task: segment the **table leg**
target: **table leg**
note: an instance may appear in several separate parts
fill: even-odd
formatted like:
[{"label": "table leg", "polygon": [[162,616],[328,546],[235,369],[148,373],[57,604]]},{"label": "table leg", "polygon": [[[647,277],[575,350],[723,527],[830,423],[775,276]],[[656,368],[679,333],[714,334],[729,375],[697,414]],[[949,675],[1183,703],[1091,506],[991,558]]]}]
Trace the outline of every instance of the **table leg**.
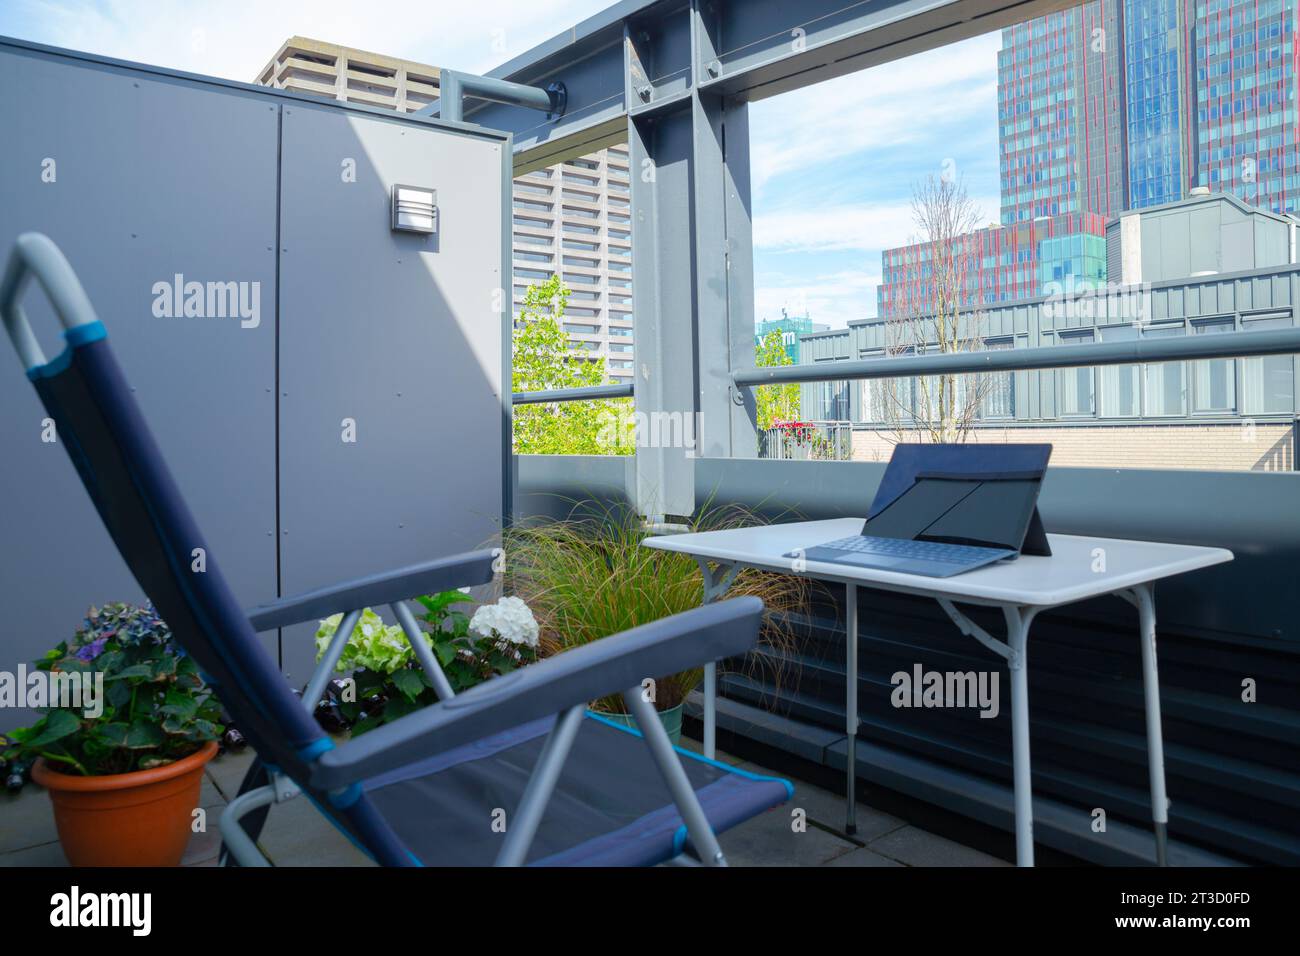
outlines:
[{"label": "table leg", "polygon": [[[716,715],[717,697],[716,662],[709,661],[703,668],[704,711],[703,718],[703,755],[709,759],[716,759]],[[738,565],[719,562],[715,568],[711,567],[707,559],[696,557],[696,561],[701,570],[704,585],[703,590],[702,604],[708,604],[720,599],[730,587],[740,569]]]},{"label": "table leg", "polygon": [[1014,798],[1017,866],[1034,866],[1032,800],[1026,648],[1031,617],[1024,616],[1018,608],[1003,608],[1008,630],[1007,637],[1011,653],[1007,658],[1011,680]]},{"label": "table leg", "polygon": [[1156,624],[1153,588],[1150,583],[1132,589],[1139,612],[1150,791],[1156,850],[1157,866],[1167,866],[1167,826],[1168,804],[1166,792],[1159,690],[1156,654]]},{"label": "table leg", "polygon": [[857,585],[850,583],[846,585],[846,827],[846,834],[856,834],[856,740],[858,728],[858,608]]}]

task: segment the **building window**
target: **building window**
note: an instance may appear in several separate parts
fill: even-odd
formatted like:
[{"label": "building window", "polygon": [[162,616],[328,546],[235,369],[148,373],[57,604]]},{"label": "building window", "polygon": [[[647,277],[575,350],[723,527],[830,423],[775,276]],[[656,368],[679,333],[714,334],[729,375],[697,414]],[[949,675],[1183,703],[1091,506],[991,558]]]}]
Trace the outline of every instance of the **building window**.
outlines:
[{"label": "building window", "polygon": [[[860,421],[872,424],[886,424],[890,419],[890,404],[886,389],[897,380],[885,379],[864,379],[859,381],[860,395]],[[882,359],[886,356],[882,350],[862,355],[862,359]]]},{"label": "building window", "polygon": [[[1241,364],[1241,409],[1244,414],[1290,414],[1294,409],[1294,372],[1293,357],[1288,355],[1242,359]],[[1293,327],[1290,317],[1262,317],[1253,319],[1243,316],[1243,331],[1262,331],[1268,329]]]},{"label": "building window", "polygon": [[849,383],[845,381],[839,382],[820,382],[820,406],[823,413],[823,419],[831,421],[849,421]]},{"label": "building window", "polygon": [[[1235,359],[1214,359],[1192,363],[1193,397],[1194,412],[1219,414],[1234,411],[1236,403]],[[1226,318],[1216,320],[1193,323],[1193,333],[1197,335],[1216,334],[1235,331],[1234,319]]]},{"label": "building window", "polygon": [[[1169,362],[1144,365],[1145,396],[1145,414],[1154,417],[1186,415],[1186,395],[1184,362]],[[1142,338],[1158,338],[1184,335],[1184,325],[1180,322],[1150,326],[1142,331]]]},{"label": "building window", "polygon": [[[1060,412],[1062,417],[1094,416],[1096,411],[1095,402],[1094,368],[1089,367],[1059,370],[1057,374]],[[1059,334],[1060,345],[1067,347],[1084,344],[1091,344],[1096,337],[1092,330],[1064,332]]]},{"label": "building window", "polygon": [[[1007,419],[1015,417],[1015,372],[995,372],[987,375],[980,407],[980,416],[985,419]],[[986,339],[985,348],[992,350],[1005,350],[1014,348],[1014,340],[1009,337],[997,339]]]},{"label": "building window", "polygon": [[[1137,417],[1140,413],[1140,365],[1119,365],[1099,367],[1099,415],[1108,418],[1118,418]],[[1133,326],[1117,326],[1103,329],[1100,333],[1102,342],[1133,341],[1138,338],[1138,329]]]}]

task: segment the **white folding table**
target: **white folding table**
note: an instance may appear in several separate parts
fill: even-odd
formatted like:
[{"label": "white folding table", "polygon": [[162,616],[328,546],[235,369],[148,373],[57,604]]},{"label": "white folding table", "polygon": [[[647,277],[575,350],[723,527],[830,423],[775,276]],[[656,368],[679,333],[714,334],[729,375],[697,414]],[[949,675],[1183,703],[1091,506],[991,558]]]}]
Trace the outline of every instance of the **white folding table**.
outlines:
[{"label": "white folding table", "polygon": [[[645,546],[692,556],[703,570],[705,603],[722,598],[742,567],[793,573],[824,581],[843,583],[846,588],[846,765],[847,831],[855,832],[855,746],[857,731],[858,586],[934,598],[958,628],[1006,660],[1011,678],[1014,795],[1017,865],[1033,866],[1033,852],[1026,649],[1030,625],[1041,611],[1112,593],[1134,604],[1139,614],[1150,788],[1158,865],[1166,865],[1167,812],[1155,640],[1154,581],[1232,560],[1233,554],[1226,549],[1120,539],[1050,534],[1051,557],[1024,555],[1017,559],[947,578],[937,578],[814,561],[784,555],[861,532],[864,518],[842,518],[646,538]],[[704,755],[714,757],[716,732],[716,665],[704,668]],[[957,609],[957,603],[1000,608],[1006,623],[1006,639],[998,640]]]}]

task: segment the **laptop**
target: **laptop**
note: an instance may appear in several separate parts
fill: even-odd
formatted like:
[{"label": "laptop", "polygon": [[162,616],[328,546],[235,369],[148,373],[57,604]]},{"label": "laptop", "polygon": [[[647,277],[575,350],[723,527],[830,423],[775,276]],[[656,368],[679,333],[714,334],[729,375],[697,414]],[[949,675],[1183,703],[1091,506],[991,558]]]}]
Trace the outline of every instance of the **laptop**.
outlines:
[{"label": "laptop", "polygon": [[1051,450],[1051,444],[989,445],[897,445],[860,534],[788,553],[788,557],[935,577],[950,577],[1027,553],[1051,555],[1036,505]]}]

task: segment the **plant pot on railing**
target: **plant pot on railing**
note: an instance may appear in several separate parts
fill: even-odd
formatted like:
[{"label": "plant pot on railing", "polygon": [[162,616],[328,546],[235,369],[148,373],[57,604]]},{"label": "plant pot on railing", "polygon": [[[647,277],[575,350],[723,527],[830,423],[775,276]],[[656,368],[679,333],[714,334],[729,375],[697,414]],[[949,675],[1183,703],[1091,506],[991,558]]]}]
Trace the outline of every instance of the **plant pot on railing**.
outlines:
[{"label": "plant pot on railing", "polygon": [[[667,733],[671,742],[675,746],[679,744],[682,734],[682,726],[683,704],[679,704],[671,708],[657,712],[659,719]],[[636,720],[632,715],[625,713],[613,713],[591,708],[590,712],[601,719],[639,732],[639,726]]]},{"label": "plant pot on railing", "polygon": [[193,810],[198,806],[204,767],[217,754],[218,744],[212,740],[188,757],[151,769],[101,776],[73,775],[53,770],[43,757],[32,768],[33,781],[48,790],[53,806],[56,825],[63,852],[72,866],[175,866],[180,863],[192,834]]}]

